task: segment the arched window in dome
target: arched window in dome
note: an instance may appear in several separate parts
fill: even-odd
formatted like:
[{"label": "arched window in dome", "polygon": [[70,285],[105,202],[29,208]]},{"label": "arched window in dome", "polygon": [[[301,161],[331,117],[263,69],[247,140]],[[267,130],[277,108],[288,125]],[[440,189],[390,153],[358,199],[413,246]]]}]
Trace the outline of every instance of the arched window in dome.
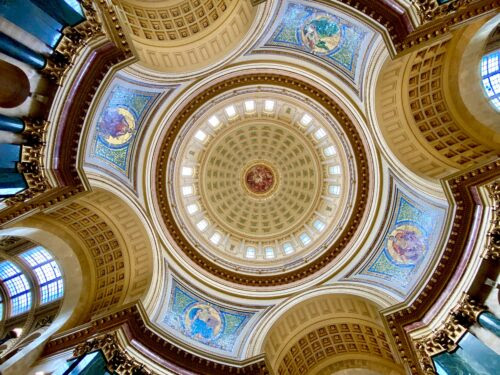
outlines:
[{"label": "arched window in dome", "polygon": [[0,279],[5,286],[11,301],[11,308],[10,315],[13,316],[18,315],[27,311],[31,308],[32,300],[31,287],[26,277],[20,268],[19,268],[13,263],[9,261],[4,261],[0,263]]},{"label": "arched window in dome", "polygon": [[495,109],[500,112],[500,69],[499,65],[500,61],[500,50],[497,50],[484,56],[483,57],[481,63],[481,70],[482,84],[486,94],[490,102]]},{"label": "arched window in dome", "polygon": [[59,267],[49,252],[42,247],[38,246],[21,254],[20,258],[24,260],[31,268],[37,279],[40,288],[41,304],[45,304],[61,298],[63,296],[64,290],[62,276]]}]

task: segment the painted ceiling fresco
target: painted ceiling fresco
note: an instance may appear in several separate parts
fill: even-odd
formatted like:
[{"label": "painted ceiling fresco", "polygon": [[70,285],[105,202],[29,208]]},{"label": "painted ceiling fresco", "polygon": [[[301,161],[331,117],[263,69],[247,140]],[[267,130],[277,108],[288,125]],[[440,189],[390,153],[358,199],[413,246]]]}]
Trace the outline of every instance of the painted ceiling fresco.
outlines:
[{"label": "painted ceiling fresco", "polygon": [[381,237],[375,244],[376,249],[371,253],[373,254],[352,279],[367,280],[392,291],[401,298],[405,297],[413,288],[435,253],[445,219],[446,207],[442,204],[423,199],[414,195],[399,185],[395,185],[393,189],[392,206],[386,219],[387,225]]},{"label": "painted ceiling fresco", "polygon": [[157,89],[140,86],[124,78],[117,76],[112,81],[102,102],[104,103],[98,110],[97,114],[94,118],[90,144],[90,148],[87,154],[87,161],[101,169],[106,169],[120,176],[129,178],[132,172],[131,163],[137,140],[143,128],[145,119],[161,92]]},{"label": "painted ceiling fresco", "polygon": [[278,23],[271,36],[266,42],[264,47],[282,47],[283,51],[292,50],[320,60],[340,72],[352,82],[357,80],[361,63],[369,47],[369,41],[374,35],[371,30],[360,24],[352,22],[342,15],[300,3],[287,3]]},{"label": "painted ceiling fresco", "polygon": [[167,309],[163,317],[162,324],[179,334],[197,343],[210,348],[217,349],[222,352],[232,354],[236,352],[236,344],[241,335],[254,313],[227,308],[198,296],[187,289],[173,279],[170,296]]}]

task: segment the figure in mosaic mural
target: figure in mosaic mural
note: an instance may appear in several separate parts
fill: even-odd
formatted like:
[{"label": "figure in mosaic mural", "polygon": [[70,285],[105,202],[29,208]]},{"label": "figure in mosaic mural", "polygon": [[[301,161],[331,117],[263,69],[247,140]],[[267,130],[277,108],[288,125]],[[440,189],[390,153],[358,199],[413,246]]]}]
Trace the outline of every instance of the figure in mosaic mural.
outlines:
[{"label": "figure in mosaic mural", "polygon": [[209,305],[201,303],[197,303],[187,309],[185,315],[185,325],[187,330],[192,338],[203,341],[212,340],[217,337],[222,327],[222,320],[218,311]]},{"label": "figure in mosaic mural", "polygon": [[410,225],[402,225],[394,229],[388,237],[387,246],[389,253],[395,262],[402,264],[416,264],[423,256],[425,251],[424,240],[422,233],[417,227]]},{"label": "figure in mosaic mural", "polygon": [[254,193],[259,194],[266,193],[274,186],[275,180],[273,173],[270,168],[263,164],[259,164],[253,166],[246,172],[245,179],[246,184],[249,190]]},{"label": "figure in mosaic mural", "polygon": [[130,111],[123,107],[113,107],[106,110],[103,114],[98,125],[98,130],[100,138],[106,142],[109,146],[113,147],[122,146],[130,141],[135,131],[135,121],[134,117]]},{"label": "figure in mosaic mural", "polygon": [[334,17],[327,14],[316,14],[306,21],[302,29],[302,37],[305,45],[307,45],[312,52],[327,54],[337,47],[341,38],[338,24]]}]

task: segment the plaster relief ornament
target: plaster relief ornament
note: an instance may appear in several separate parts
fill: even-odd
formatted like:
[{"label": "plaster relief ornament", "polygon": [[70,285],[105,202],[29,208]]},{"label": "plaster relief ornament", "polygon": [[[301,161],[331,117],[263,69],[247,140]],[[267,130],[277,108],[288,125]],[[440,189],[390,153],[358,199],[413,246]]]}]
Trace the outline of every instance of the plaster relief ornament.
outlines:
[{"label": "plaster relief ornament", "polygon": [[341,33],[336,19],[328,14],[315,14],[305,22],[302,31],[302,38],[304,43],[312,52],[320,54],[327,54],[334,50],[339,44],[341,37]]},{"label": "plaster relief ornament", "polygon": [[418,263],[422,259],[425,252],[425,240],[423,234],[416,226],[410,225],[401,225],[394,229],[388,238],[387,248],[394,261],[401,264],[413,265]]},{"label": "plaster relief ornament", "polygon": [[135,132],[136,125],[134,117],[130,111],[123,107],[113,107],[106,110],[103,114],[98,124],[98,134],[101,140],[111,147],[121,147],[129,143]]}]

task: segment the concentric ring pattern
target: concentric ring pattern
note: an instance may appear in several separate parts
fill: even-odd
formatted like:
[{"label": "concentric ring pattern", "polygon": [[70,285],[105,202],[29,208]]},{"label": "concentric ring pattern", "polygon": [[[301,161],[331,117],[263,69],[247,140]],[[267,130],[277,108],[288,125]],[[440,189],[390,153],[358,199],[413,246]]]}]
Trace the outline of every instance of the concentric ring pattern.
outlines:
[{"label": "concentric ring pattern", "polygon": [[[349,200],[354,196],[356,187],[348,182],[355,174],[350,146],[340,135],[340,126],[318,106],[294,92],[260,87],[255,87],[237,93],[221,95],[205,105],[193,115],[176,139],[169,169],[170,193],[176,220],[193,247],[228,268],[250,273],[275,273],[301,266],[305,259],[313,259],[325,251],[338,236],[349,215]],[[252,169],[251,186],[248,179]]]}]

